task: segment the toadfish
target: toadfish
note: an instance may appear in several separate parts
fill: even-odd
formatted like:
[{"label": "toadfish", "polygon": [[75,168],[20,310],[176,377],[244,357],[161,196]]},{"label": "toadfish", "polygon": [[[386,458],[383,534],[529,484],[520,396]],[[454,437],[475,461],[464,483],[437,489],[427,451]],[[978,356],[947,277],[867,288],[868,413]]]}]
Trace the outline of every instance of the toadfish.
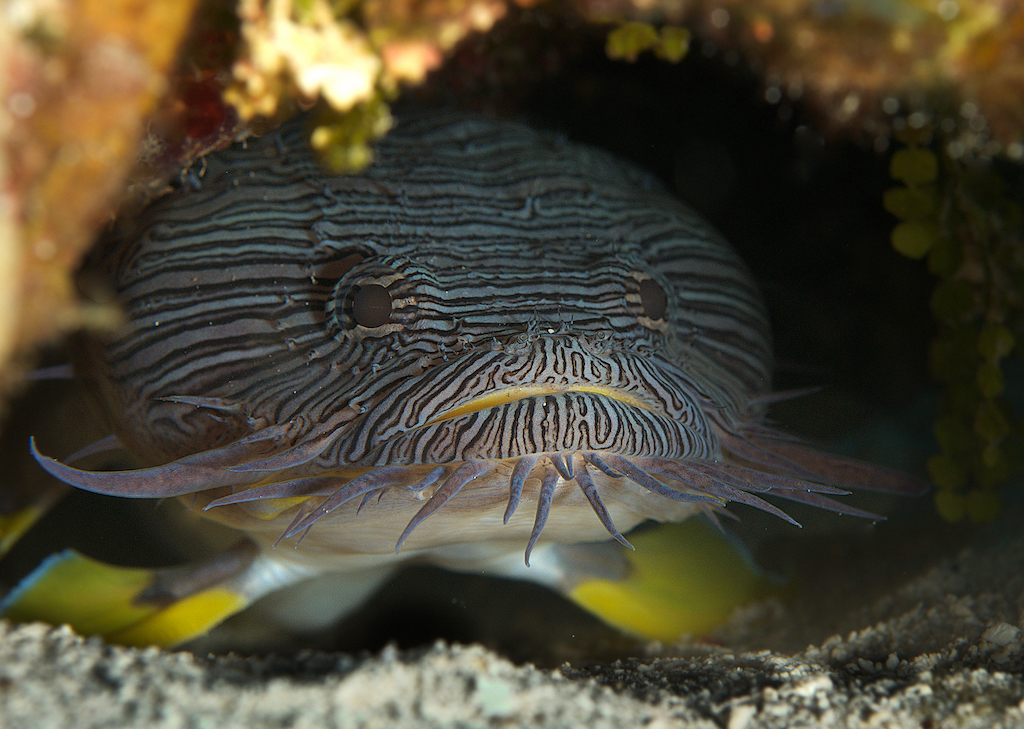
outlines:
[{"label": "toadfish", "polygon": [[[912,496],[925,488],[916,478],[816,450],[766,424],[772,357],[768,316],[749,271],[725,240],[649,175],[604,152],[508,121],[435,111],[406,114],[375,150],[374,163],[358,175],[327,174],[307,145],[301,121],[206,158],[203,179],[184,185],[120,224],[89,266],[112,280],[127,321],[112,337],[87,337],[76,356],[76,373],[97,393],[117,442],[144,467],[130,471],[88,472],[31,449],[38,463],[57,479],[80,489],[128,498],[181,498],[191,509],[246,535],[238,547],[192,568],[131,571],[116,611],[103,602],[107,636],[120,642],[173,644],[189,638],[267,594],[329,572],[344,575],[348,589],[331,605],[332,617],[354,605],[406,560],[535,580],[569,591],[580,582],[578,550],[610,540],[632,547],[625,534],[643,522],[680,522],[699,514],[716,522],[730,502],[751,506],[796,524],[771,498],[799,502],[853,516],[878,518],[837,499],[852,487]],[[8,597],[4,610],[16,616],[53,598],[40,585],[107,567],[64,552]]]}]

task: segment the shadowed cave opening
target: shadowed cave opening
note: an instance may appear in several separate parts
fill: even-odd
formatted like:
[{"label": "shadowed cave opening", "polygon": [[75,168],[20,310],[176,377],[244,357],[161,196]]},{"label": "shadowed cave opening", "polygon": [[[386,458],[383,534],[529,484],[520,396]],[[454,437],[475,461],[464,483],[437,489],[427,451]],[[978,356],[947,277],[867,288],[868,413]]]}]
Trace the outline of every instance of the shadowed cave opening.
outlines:
[{"label": "shadowed cave opening", "polygon": [[[570,138],[611,150],[650,169],[725,235],[752,269],[766,296],[776,339],[777,389],[821,385],[823,392],[773,407],[772,417],[792,430],[835,444],[843,441],[855,455],[914,470],[928,453],[929,419],[925,355],[933,327],[926,302],[930,284],[922,267],[893,253],[888,238],[894,220],[881,208],[882,192],[892,185],[885,157],[872,149],[870,140],[824,140],[815,128],[813,115],[795,102],[767,103],[755,73],[720,52],[706,56],[698,42],[678,66],[644,57],[632,64],[606,60],[601,39],[583,34],[562,45],[559,72],[526,81],[511,72],[505,89],[455,95],[451,81],[460,75],[459,54],[417,95],[433,101],[511,110],[541,126],[563,130]],[[554,666],[567,659],[603,658],[635,651],[637,643],[541,587],[413,567],[388,582],[371,602],[326,633],[270,644],[274,649],[309,648],[374,651],[393,641],[403,648],[429,644],[438,638],[460,642],[480,641],[514,660]],[[73,492],[0,565],[0,585],[10,585],[48,553],[71,545],[94,557],[119,564],[171,564],[182,559],[183,551],[153,530],[170,509]],[[899,517],[874,529],[842,519],[846,541],[835,542],[813,528],[766,534],[764,520],[741,508],[740,537],[747,538],[763,562],[778,564],[837,586],[848,580],[832,569],[861,569],[895,548],[923,558],[940,541],[952,542],[956,531],[938,523],[929,502],[920,500],[899,505]],[[11,479],[37,467],[27,457],[27,435],[59,430],[54,411],[77,423],[84,407],[60,405],[47,413],[46,403],[63,402],[71,385],[57,382],[34,388],[17,405],[2,446]],[[225,651],[246,623],[242,615],[204,646]],[[799,521],[840,520],[834,515],[813,516],[794,508]],[[859,599],[866,600],[875,590],[865,587]],[[501,45],[501,33],[486,43]]]}]

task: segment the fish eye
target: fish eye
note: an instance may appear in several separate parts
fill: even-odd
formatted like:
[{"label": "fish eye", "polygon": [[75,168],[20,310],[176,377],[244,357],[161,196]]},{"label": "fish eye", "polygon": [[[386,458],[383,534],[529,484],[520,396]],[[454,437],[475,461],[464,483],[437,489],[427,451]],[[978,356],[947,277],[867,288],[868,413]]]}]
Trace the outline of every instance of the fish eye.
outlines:
[{"label": "fish eye", "polygon": [[384,286],[377,284],[370,284],[359,287],[352,300],[352,314],[357,324],[368,328],[378,327],[389,323],[392,311],[392,302],[390,294]]},{"label": "fish eye", "polygon": [[648,278],[639,282],[639,290],[641,302],[645,315],[652,320],[658,320],[663,318],[667,309],[667,296],[664,290],[654,279]]}]

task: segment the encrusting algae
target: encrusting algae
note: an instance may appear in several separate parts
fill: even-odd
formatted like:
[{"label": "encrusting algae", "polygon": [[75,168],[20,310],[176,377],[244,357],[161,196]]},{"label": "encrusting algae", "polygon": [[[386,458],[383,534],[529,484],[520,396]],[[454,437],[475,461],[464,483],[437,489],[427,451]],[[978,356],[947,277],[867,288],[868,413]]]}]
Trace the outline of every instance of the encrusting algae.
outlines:
[{"label": "encrusting algae", "polygon": [[166,79],[195,7],[192,1],[147,3],[134,0],[59,2],[7,2],[0,9],[0,272],[0,291],[4,292],[0,308],[0,395],[8,395],[19,381],[24,364],[32,349],[77,326],[111,321],[106,313],[80,305],[69,275],[93,240],[96,229],[110,219],[123,190],[124,178],[135,160],[145,120],[167,87]]}]

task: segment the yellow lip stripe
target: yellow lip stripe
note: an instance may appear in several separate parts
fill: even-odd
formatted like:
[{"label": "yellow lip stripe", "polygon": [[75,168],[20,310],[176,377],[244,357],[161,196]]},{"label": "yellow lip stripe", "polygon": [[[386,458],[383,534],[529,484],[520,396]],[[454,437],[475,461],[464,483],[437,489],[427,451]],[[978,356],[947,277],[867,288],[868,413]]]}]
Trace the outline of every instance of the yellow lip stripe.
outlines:
[{"label": "yellow lip stripe", "polygon": [[600,386],[574,385],[570,387],[562,386],[519,386],[502,389],[471,400],[434,418],[422,427],[428,427],[437,423],[454,419],[475,412],[512,403],[519,400],[551,394],[570,392],[584,392],[596,394],[642,409],[653,410],[648,404],[630,394],[614,388]]}]

